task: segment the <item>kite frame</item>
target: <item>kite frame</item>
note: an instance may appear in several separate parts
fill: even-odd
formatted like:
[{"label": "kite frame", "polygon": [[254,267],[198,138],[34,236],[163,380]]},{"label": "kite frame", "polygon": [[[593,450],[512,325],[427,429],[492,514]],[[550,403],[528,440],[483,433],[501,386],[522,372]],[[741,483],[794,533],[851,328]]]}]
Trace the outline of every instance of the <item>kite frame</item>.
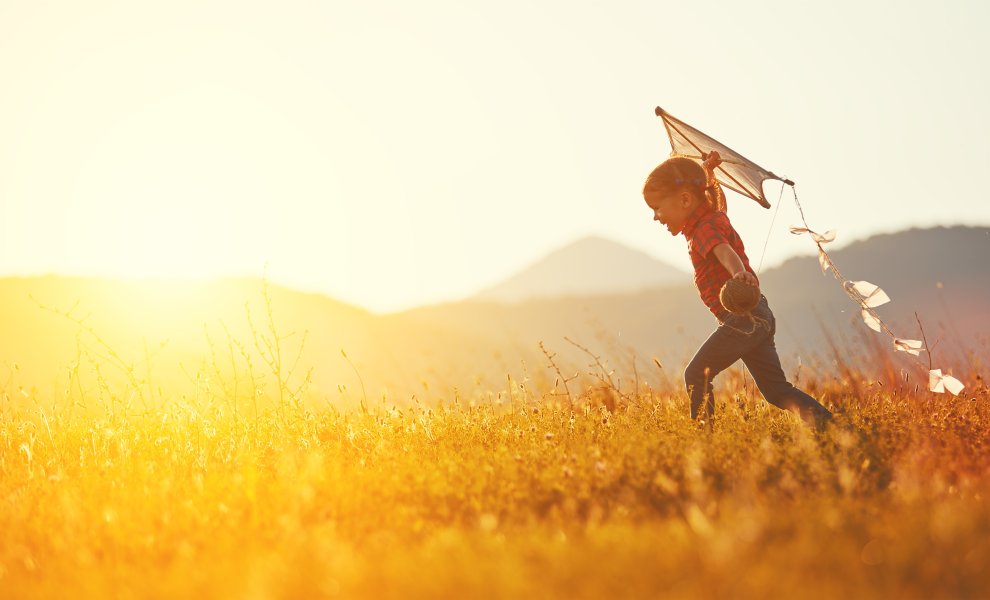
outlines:
[{"label": "kite frame", "polygon": [[[716,168],[723,176],[734,184],[723,182],[723,185],[736,192],[746,196],[756,201],[765,208],[769,209],[771,206],[765,195],[763,188],[763,181],[760,182],[760,196],[756,197],[745,189],[746,187],[736,178],[726,171],[721,166]],[[668,131],[668,137],[673,148],[674,144],[670,132],[671,128],[701,154],[705,154],[702,149],[673,122],[678,119],[657,105],[655,109],[656,116],[660,117]],[[795,182],[776,175],[771,172],[759,167],[767,176],[763,179],[775,179],[793,187]],[[756,165],[756,163],[747,159],[740,153],[722,143],[717,142],[752,165]],[[703,160],[703,156],[696,156],[679,153],[675,151],[671,155]],[[723,163],[745,166],[745,163],[723,158]],[[714,140],[711,136],[698,130],[703,135]]]}]

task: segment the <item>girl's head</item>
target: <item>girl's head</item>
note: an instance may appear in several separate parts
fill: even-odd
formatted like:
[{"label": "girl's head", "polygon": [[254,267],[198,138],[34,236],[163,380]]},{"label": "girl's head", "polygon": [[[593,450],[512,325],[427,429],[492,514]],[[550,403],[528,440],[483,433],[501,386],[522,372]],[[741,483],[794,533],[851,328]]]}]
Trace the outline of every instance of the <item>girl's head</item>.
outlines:
[{"label": "girl's head", "polygon": [[672,157],[662,163],[651,172],[644,185],[643,194],[647,204],[654,212],[654,219],[664,225],[672,235],[678,235],[682,230],[688,218],[700,203],[708,203],[707,186],[707,178],[704,170],[698,162],[686,157]]},{"label": "girl's head", "polygon": [[704,194],[707,183],[707,178],[704,170],[700,164],[691,158],[676,156],[666,160],[654,169],[648,177],[644,185],[644,195],[649,191],[675,192],[680,191],[687,191],[702,200],[706,199]]}]

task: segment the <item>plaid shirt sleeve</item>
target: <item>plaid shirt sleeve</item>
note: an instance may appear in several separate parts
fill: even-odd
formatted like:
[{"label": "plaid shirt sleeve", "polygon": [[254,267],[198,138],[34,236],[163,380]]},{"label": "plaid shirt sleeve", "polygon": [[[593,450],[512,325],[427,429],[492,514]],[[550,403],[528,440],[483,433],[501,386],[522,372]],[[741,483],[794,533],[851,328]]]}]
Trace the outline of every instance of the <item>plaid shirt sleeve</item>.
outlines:
[{"label": "plaid shirt sleeve", "polygon": [[713,248],[726,243],[739,257],[747,271],[753,272],[749,265],[741,239],[732,227],[727,215],[719,212],[710,212],[702,216],[691,229],[689,236],[689,252],[695,271],[695,283],[703,301],[713,314],[717,316],[724,311],[719,299],[720,290],[725,281],[731,277],[729,273],[712,252]]},{"label": "plaid shirt sleeve", "polygon": [[697,225],[691,237],[691,250],[698,255],[699,258],[703,259],[707,258],[710,252],[719,245],[724,243],[729,244],[729,239],[728,232],[725,226],[726,219],[717,218],[724,213],[715,213],[715,218],[702,219]]}]

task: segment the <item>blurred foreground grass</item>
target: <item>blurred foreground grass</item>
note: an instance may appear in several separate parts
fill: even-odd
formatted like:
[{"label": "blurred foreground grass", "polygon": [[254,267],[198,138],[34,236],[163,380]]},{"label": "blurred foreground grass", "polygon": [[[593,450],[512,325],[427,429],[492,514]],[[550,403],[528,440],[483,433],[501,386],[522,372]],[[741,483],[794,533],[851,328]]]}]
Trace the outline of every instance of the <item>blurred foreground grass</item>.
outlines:
[{"label": "blurred foreground grass", "polygon": [[936,598],[987,597],[990,581],[990,411],[986,387],[959,398],[907,391],[880,391],[855,397],[824,385],[818,392],[829,398],[840,426],[820,435],[740,388],[724,395],[714,433],[708,435],[690,421],[684,395],[642,393],[607,408],[587,397],[568,410],[543,390],[543,399],[456,401],[433,406],[262,410],[257,416],[217,403],[170,405],[137,416],[120,411],[95,416],[56,410],[13,410],[7,399],[0,431],[0,596],[12,598],[132,598],[631,597],[705,597]]}]

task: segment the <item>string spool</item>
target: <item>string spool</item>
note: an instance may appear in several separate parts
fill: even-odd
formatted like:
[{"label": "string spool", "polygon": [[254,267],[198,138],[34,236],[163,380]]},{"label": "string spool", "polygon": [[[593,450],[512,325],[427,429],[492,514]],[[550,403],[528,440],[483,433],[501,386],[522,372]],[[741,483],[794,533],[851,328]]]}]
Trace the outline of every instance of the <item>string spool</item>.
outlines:
[{"label": "string spool", "polygon": [[720,302],[725,309],[732,313],[741,315],[750,313],[758,304],[761,296],[761,292],[759,286],[749,284],[734,278],[730,278],[723,285],[720,291]]}]

